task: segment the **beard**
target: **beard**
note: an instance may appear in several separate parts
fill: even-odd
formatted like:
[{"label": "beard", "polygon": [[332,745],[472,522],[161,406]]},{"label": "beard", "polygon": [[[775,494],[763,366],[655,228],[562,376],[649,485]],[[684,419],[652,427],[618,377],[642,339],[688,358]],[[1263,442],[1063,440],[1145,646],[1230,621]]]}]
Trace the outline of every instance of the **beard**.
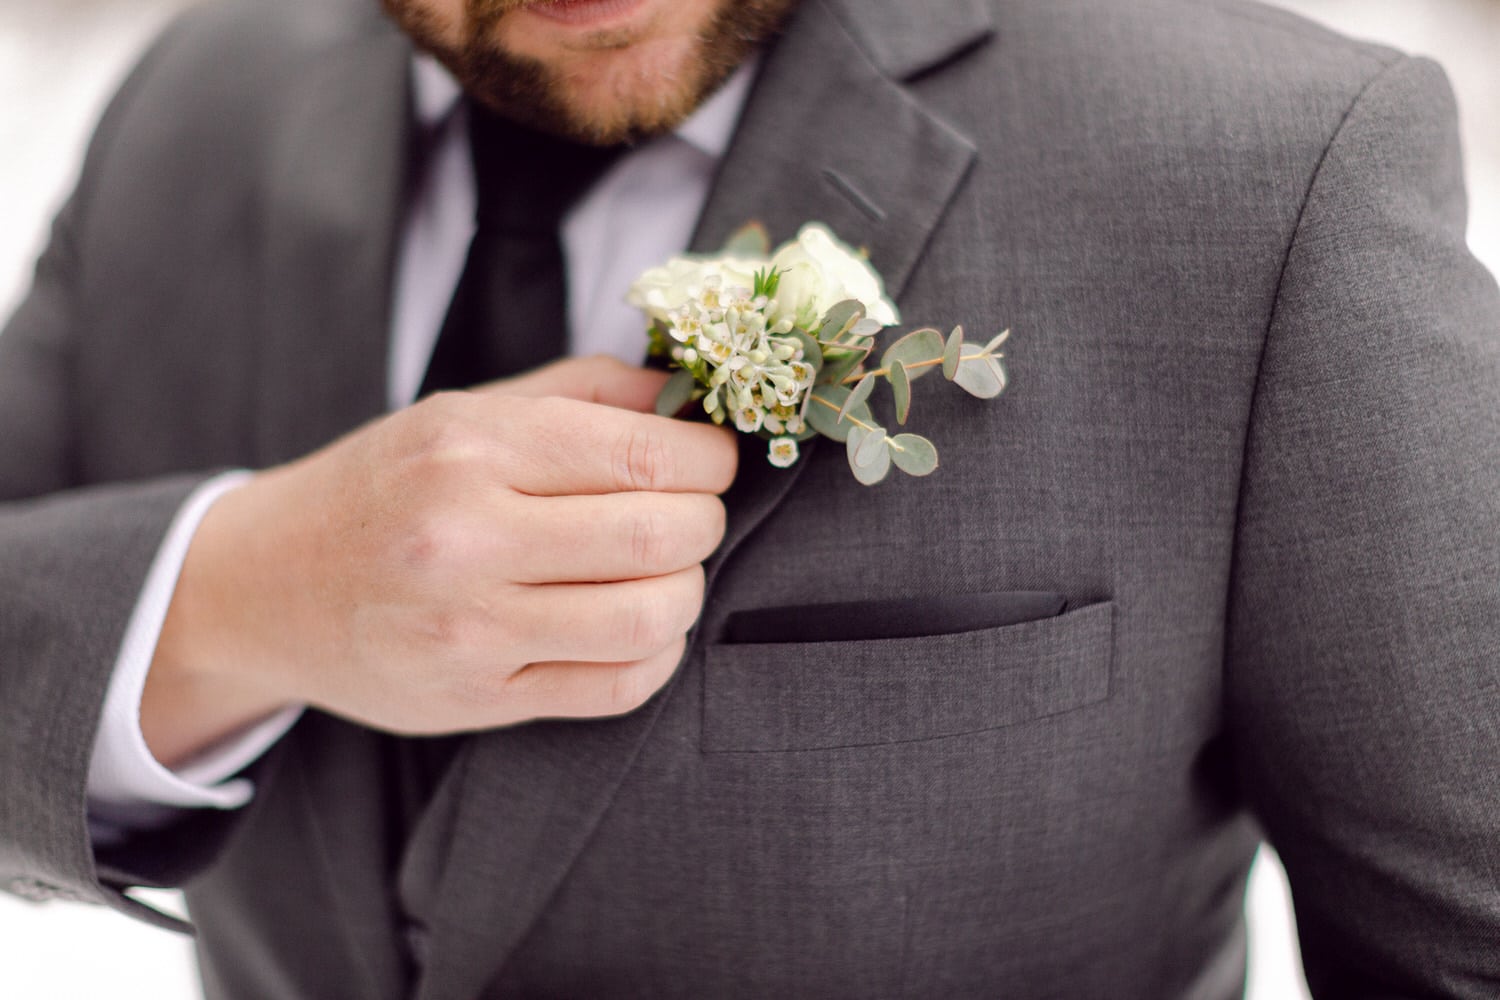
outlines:
[{"label": "beard", "polygon": [[[468,95],[500,115],[525,126],[582,143],[603,146],[642,140],[673,131],[760,46],[779,30],[799,0],[720,0],[707,22],[691,41],[692,51],[676,65],[618,71],[629,76],[607,83],[608,98],[590,103],[581,98],[577,86],[560,69],[541,60],[507,50],[496,39],[496,27],[502,18],[528,5],[533,0],[465,0],[460,38],[453,42],[421,0],[381,0],[387,12],[418,47],[434,56],[453,74]],[[625,33],[602,30],[587,38],[585,50],[605,60],[621,53],[638,41]]]}]

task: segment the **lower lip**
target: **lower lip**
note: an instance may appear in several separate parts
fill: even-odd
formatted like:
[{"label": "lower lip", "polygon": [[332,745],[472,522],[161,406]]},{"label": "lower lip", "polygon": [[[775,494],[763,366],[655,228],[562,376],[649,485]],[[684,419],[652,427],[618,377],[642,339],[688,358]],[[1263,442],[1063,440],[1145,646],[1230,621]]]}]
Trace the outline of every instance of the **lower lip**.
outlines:
[{"label": "lower lip", "polygon": [[528,12],[557,23],[573,26],[597,27],[620,20],[628,16],[644,4],[645,0],[543,0],[523,8]]}]

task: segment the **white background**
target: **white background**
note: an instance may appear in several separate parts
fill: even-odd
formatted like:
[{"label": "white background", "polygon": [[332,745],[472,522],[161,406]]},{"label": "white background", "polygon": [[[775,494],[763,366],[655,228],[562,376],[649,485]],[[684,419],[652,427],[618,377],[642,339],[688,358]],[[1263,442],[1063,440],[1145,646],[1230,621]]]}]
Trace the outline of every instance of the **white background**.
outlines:
[{"label": "white background", "polygon": [[[30,263],[42,244],[48,219],[72,183],[87,132],[107,96],[136,53],[182,0],[5,0],[0,6],[0,315],[7,315],[28,284]],[[0,894],[0,997],[30,1000],[89,998],[176,1000],[198,996],[187,941],[98,908],[60,904],[36,906]],[[1453,77],[1463,113],[1472,200],[1471,245],[1493,270],[1500,270],[1500,0],[1289,0],[1284,4],[1353,34],[1440,58]],[[1284,877],[1273,856],[1264,851],[1249,884],[1253,958],[1248,996],[1254,1000],[1288,1000],[1305,995],[1298,966]]]}]

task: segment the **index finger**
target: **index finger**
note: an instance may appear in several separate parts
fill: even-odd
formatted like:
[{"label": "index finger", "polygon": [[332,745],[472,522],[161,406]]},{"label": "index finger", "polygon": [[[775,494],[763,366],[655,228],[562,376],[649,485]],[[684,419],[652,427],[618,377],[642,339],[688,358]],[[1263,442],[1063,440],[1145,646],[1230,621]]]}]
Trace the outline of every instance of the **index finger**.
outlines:
[{"label": "index finger", "polygon": [[479,391],[529,397],[559,396],[643,412],[652,412],[657,395],[668,378],[668,372],[632,366],[612,357],[602,355],[562,359],[525,373],[482,386]]},{"label": "index finger", "polygon": [[738,452],[733,433],[723,428],[562,398],[527,400],[523,447],[510,449],[517,460],[505,473],[509,485],[524,493],[545,496],[642,491],[676,493],[685,492],[719,494],[727,489],[736,475]]}]

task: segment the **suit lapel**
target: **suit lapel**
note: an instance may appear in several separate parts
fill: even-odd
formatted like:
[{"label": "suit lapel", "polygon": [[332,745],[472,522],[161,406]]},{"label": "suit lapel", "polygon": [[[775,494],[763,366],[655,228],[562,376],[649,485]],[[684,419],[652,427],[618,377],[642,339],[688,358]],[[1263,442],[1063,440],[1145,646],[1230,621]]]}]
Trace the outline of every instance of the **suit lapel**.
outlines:
[{"label": "suit lapel", "polygon": [[[973,145],[928,113],[882,71],[882,65],[913,72],[952,55],[959,35],[970,45],[987,32],[987,22],[975,15],[964,32],[935,33],[925,46],[912,36],[877,62],[829,0],[807,0],[767,59],[698,227],[695,250],[716,248],[742,223],[759,218],[778,240],[788,238],[807,220],[822,220],[852,245],[866,247],[894,297],[905,285],[940,217],[973,160]],[[627,718],[598,722],[537,724],[475,736],[449,773],[408,844],[398,886],[405,909],[429,931],[430,949],[417,997],[477,996],[537,918],[600,821],[670,696],[670,689]],[[740,474],[726,501],[730,516],[725,541],[708,566],[710,588],[719,568],[789,492],[807,458],[791,470],[776,470],[765,461],[763,441],[742,441]],[[937,6],[968,9],[971,0],[942,0]]]},{"label": "suit lapel", "polygon": [[[861,4],[855,21],[827,0],[808,0],[784,39],[770,52],[693,239],[694,249],[703,253],[720,248],[734,231],[753,219],[765,223],[775,244],[791,238],[806,221],[821,221],[849,245],[867,250],[871,263],[884,276],[890,298],[898,300],[932,232],[973,161],[975,150],[971,142],[928,112],[872,58],[869,48],[845,26],[853,22],[880,36],[879,24],[893,16],[902,41],[885,46],[887,62],[899,71],[912,72],[925,68],[927,59],[946,57],[962,37],[970,44],[988,33],[985,19],[941,16],[952,5],[941,3],[920,9],[945,27],[929,37],[910,22],[906,4]],[[737,482],[726,498],[728,517],[725,541],[707,566],[710,584],[723,562],[788,493],[821,441],[808,441],[803,458],[790,470],[778,470],[767,463],[762,441],[744,439]]]},{"label": "suit lapel", "polygon": [[305,454],[384,410],[391,272],[409,150],[409,44],[380,18],[370,18],[305,62],[307,77],[285,91],[297,96],[279,111],[285,123],[270,153],[266,240],[267,302],[259,368],[257,459],[266,466]]}]

